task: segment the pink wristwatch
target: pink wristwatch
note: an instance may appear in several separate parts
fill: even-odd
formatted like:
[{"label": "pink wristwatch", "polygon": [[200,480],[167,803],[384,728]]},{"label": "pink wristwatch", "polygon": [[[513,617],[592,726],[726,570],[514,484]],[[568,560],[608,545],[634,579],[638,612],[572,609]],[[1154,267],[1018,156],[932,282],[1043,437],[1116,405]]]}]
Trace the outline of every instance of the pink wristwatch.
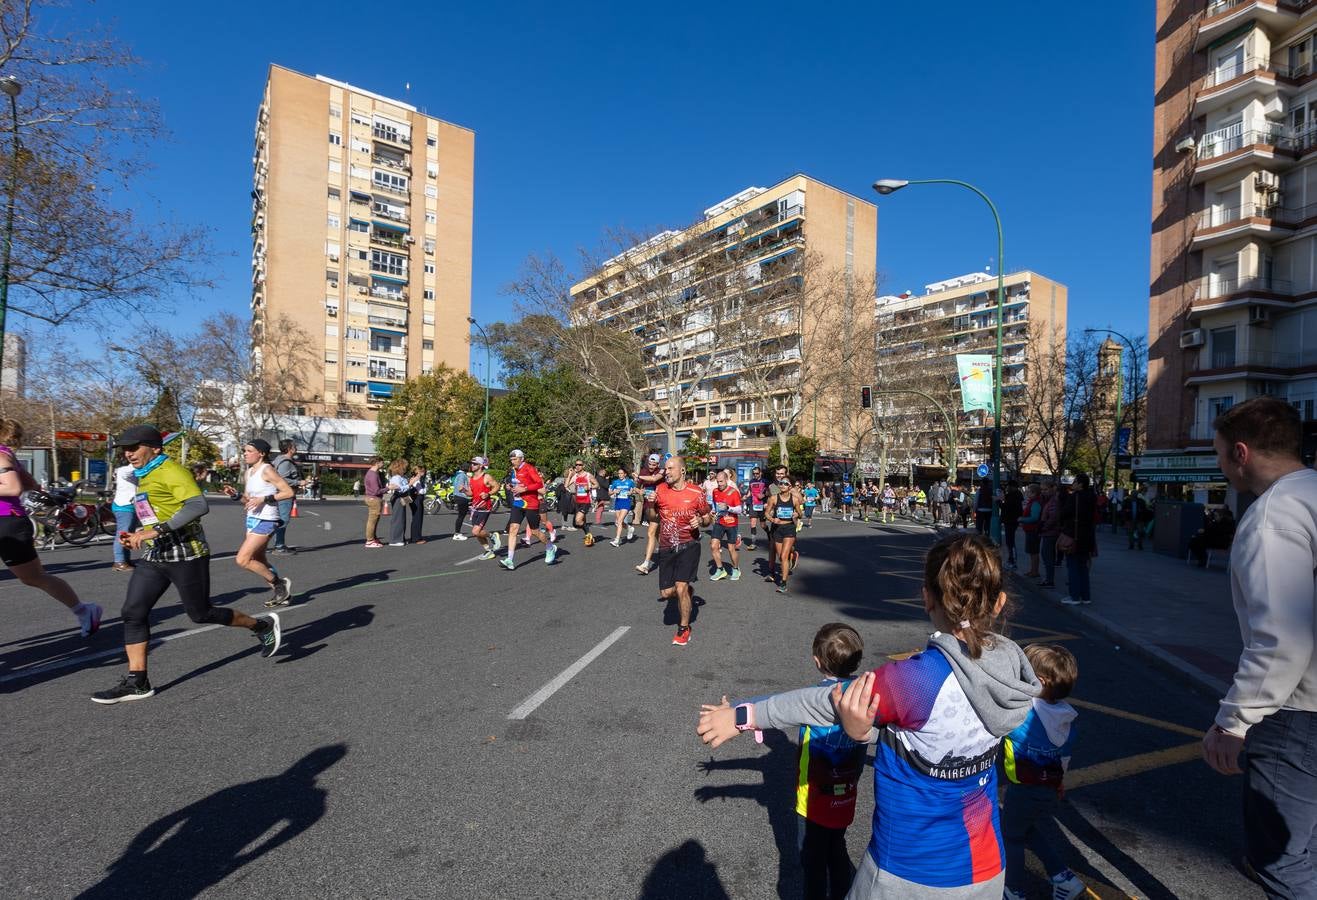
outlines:
[{"label": "pink wristwatch", "polygon": [[757,743],[763,743],[763,734],[762,730],[756,729],[752,723],[753,713],[753,709],[752,704],[739,704],[735,708],[735,726],[739,732],[753,731],[755,735],[755,739]]}]

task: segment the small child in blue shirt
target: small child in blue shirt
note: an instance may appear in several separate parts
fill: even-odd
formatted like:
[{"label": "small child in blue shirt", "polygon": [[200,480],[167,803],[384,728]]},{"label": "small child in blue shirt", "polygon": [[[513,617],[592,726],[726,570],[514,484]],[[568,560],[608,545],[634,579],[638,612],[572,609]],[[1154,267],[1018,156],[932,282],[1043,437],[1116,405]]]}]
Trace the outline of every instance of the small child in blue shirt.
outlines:
[{"label": "small child in blue shirt", "polygon": [[1064,793],[1063,778],[1069,764],[1075,735],[1076,710],[1065,701],[1077,679],[1077,663],[1072,653],[1062,646],[1033,644],[1023,649],[1042,688],[1024,722],[1004,738],[1001,762],[1006,782],[1001,811],[1001,829],[1005,850],[1005,900],[1025,900],[1025,848],[1033,850],[1050,877],[1054,900],[1072,900],[1085,894],[1086,886],[1065,864],[1059,846],[1065,844],[1053,817]]}]

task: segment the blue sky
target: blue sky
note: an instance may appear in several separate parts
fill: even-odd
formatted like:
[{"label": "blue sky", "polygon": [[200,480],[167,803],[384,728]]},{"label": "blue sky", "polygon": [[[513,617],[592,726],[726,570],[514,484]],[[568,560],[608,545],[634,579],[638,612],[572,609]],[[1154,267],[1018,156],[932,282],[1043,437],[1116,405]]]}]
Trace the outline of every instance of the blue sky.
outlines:
[{"label": "blue sky", "polygon": [[[1004,219],[1007,271],[1027,267],[1070,285],[1070,327],[1108,326],[1133,334],[1147,331],[1153,33],[1152,5],[1124,0],[1109,4],[887,3],[706,3],[633,8],[624,4],[406,3],[370,6],[342,3],[99,3],[75,1],[70,13],[98,16],[147,63],[134,87],[158,99],[172,138],[160,144],[144,192],[173,218],[212,227],[219,286],[197,298],[179,298],[181,327],[218,308],[245,313],[249,295],[251,135],[267,67],[270,61],[400,98],[477,132],[473,313],[486,322],[513,315],[503,289],[528,253],[551,251],[572,259],[578,246],[594,247],[609,227],[638,229],[687,224],[705,207],[751,185],[770,185],[797,170],[870,199],[876,177],[961,178],[991,194]],[[987,208],[966,190],[928,185],[880,200],[878,254],[885,292],[893,293],[994,264],[995,240]],[[375,28],[343,29],[366,8]]]}]

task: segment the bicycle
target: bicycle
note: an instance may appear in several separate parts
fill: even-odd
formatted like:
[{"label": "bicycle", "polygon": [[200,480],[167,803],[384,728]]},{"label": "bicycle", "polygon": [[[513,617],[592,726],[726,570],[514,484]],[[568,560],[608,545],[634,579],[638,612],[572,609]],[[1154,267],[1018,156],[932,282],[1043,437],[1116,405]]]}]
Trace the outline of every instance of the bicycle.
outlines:
[{"label": "bicycle", "polygon": [[96,505],[76,501],[77,491],[85,482],[79,482],[67,487],[25,491],[19,499],[28,511],[33,524],[39,546],[48,549],[60,543],[75,545],[85,545],[100,529]]}]

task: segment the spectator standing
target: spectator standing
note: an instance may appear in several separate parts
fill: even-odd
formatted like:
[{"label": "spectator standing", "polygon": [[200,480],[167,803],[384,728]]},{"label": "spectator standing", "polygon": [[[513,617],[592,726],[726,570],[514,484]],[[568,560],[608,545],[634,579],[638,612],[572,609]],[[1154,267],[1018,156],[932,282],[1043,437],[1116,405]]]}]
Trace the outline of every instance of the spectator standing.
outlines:
[{"label": "spectator standing", "polygon": [[1189,543],[1190,556],[1197,565],[1204,568],[1207,566],[1207,551],[1211,549],[1231,550],[1237,526],[1233,516],[1227,506],[1208,514],[1204,527],[1191,537]]},{"label": "spectator standing", "polygon": [[1003,538],[1006,544],[1007,556],[1006,563],[1009,568],[1014,570],[1017,566],[1016,555],[1016,534],[1023,512],[1024,496],[1016,479],[1012,479],[1007,482],[1007,487],[1003,497],[1001,509],[1001,516],[1003,528]]},{"label": "spectator standing", "polygon": [[1039,486],[1031,483],[1025,490],[1023,506],[1023,515],[1018,522],[1025,535],[1025,553],[1029,556],[1030,565],[1025,577],[1039,578],[1039,560],[1041,545],[1041,525],[1044,507]]},{"label": "spectator standing", "polygon": [[406,512],[410,505],[410,485],[408,477],[409,465],[405,458],[399,458],[392,461],[388,468],[386,502],[389,502],[391,519],[389,546],[402,547],[406,542]]},{"label": "spectator standing", "polygon": [[1143,545],[1149,508],[1147,502],[1139,491],[1133,490],[1126,495],[1123,501],[1123,513],[1127,530],[1128,542],[1128,549],[1134,549],[1143,550]]},{"label": "spectator standing", "polygon": [[[296,462],[296,443],[291,439],[284,439],[279,442],[280,454],[271,461],[274,470],[293,490],[295,494],[303,484],[300,469]],[[278,500],[277,508],[279,523],[274,532],[271,552],[275,554],[287,554],[296,552],[294,548],[288,546],[286,540],[286,532],[291,516],[295,499]]]},{"label": "spectator standing", "polygon": [[[431,480],[426,467],[418,465],[413,467],[409,483],[409,491],[408,504],[410,508],[411,519],[410,526],[410,539],[412,543],[423,544],[427,542],[424,536],[423,526],[425,514],[424,502]],[[459,515],[457,529],[461,527],[462,517]]]},{"label": "spectator standing", "polygon": [[1060,506],[1064,488],[1057,483],[1044,488],[1042,495],[1042,516],[1039,527],[1040,548],[1044,571],[1043,579],[1039,584],[1043,587],[1055,587],[1055,572],[1057,561],[1057,545],[1060,532]]},{"label": "spectator standing", "polygon": [[472,503],[472,492],[471,479],[468,473],[470,462],[459,465],[452,478],[453,496],[457,516],[454,528],[453,541],[463,541],[468,539],[462,532],[463,524],[466,520]]},{"label": "spectator standing", "polygon": [[134,467],[129,463],[116,468],[114,472],[114,494],[110,505],[115,516],[116,526],[113,548],[113,571],[124,572],[132,570],[131,552],[122,542],[119,535],[135,531],[136,518],[133,503],[138,490],[137,480],[133,473]]},{"label": "spectator standing", "polygon": [[1301,425],[1298,411],[1284,400],[1263,395],[1233,407],[1214,421],[1217,464],[1234,489],[1258,496],[1240,521],[1231,550],[1231,588],[1244,646],[1233,681],[1203,742],[1204,756],[1211,767],[1222,774],[1244,774],[1245,855],[1270,897],[1317,897],[1317,877],[1311,849],[1317,844],[1317,655],[1313,652],[1317,619],[1317,473],[1305,467],[1300,457]]},{"label": "spectator standing", "polygon": [[374,549],[384,546],[377,538],[378,523],[382,513],[383,501],[386,489],[382,472],[383,460],[377,457],[372,461],[363,478],[364,501],[367,509],[367,515],[365,527],[365,547]]},{"label": "spectator standing", "polygon": [[1061,601],[1067,605],[1090,605],[1092,601],[1089,568],[1093,557],[1097,555],[1096,532],[1096,497],[1087,474],[1081,473],[1075,477],[1073,488],[1061,504],[1060,515],[1060,536],[1057,547],[1065,553],[1067,568],[1069,595]]},{"label": "spectator standing", "polygon": [[987,481],[981,481],[976,497],[974,508],[975,515],[976,531],[980,536],[989,536],[994,500],[992,492],[991,483]]}]

